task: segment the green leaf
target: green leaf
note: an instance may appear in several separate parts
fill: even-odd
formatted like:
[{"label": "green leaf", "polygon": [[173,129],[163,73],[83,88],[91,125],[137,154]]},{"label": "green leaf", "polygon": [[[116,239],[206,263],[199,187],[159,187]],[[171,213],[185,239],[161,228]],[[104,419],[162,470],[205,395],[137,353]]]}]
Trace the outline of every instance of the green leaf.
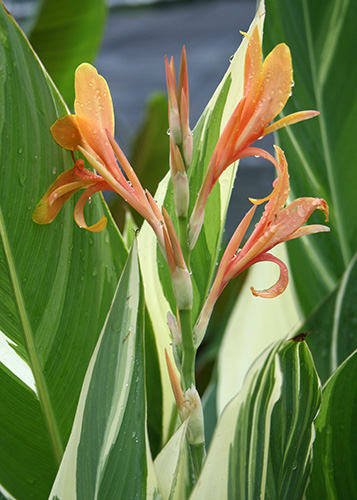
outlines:
[{"label": "green leaf", "polygon": [[344,498],[355,498],[357,493],[357,481],[356,477],[357,459],[357,450],[356,446],[357,434],[356,430],[357,408],[357,388],[356,384],[357,370],[357,350],[338,368],[323,388],[323,399],[320,411],[316,421],[316,437],[313,448],[313,467],[311,475],[311,480],[307,493],[307,500],[338,500]]},{"label": "green leaf", "polygon": [[51,495],[51,499],[56,495],[60,498],[82,499],[145,498],[147,474],[144,342],[144,312],[143,291],[137,257],[136,241],[132,249],[117,288],[110,310],[87,371],[79,401],[73,428]]},{"label": "green leaf", "polygon": [[0,6],[0,112],[1,166],[2,176],[0,200],[0,408],[1,433],[0,454],[0,481],[9,492],[19,499],[47,498],[71,429],[83,378],[112,299],[127,253],[124,245],[100,196],[94,196],[86,217],[94,222],[104,214],[108,217],[108,226],[101,234],[92,234],[79,229],[73,218],[73,202],[67,203],[55,221],[47,226],[36,225],[31,219],[35,205],[58,175],[73,165],[70,154],[59,147],[52,138],[49,129],[56,119],[67,112],[64,104],[13,18]]},{"label": "green leaf", "polygon": [[99,49],[105,25],[107,14],[106,0],[83,0],[79,2],[68,0],[41,0],[29,37],[30,42],[68,105],[72,108],[74,100],[74,73],[77,66],[83,62],[92,63]]},{"label": "green leaf", "polygon": [[308,332],[312,333],[306,338],[309,346],[313,353],[316,366],[320,378],[324,383],[343,361],[353,352],[356,347],[357,321],[357,313],[355,305],[355,298],[357,294],[357,252],[347,268],[341,279],[330,294],[326,297],[304,324],[299,331]]},{"label": "green leaf", "polygon": [[249,371],[241,391],[226,407],[218,423],[201,475],[190,500],[203,498],[256,499],[296,498],[301,499],[307,483],[309,474],[313,435],[313,422],[319,408],[321,396],[319,382],[309,350],[304,342],[290,342],[277,344],[263,353],[254,364]]},{"label": "green leaf", "polygon": [[[324,197],[329,204],[331,233],[301,238],[289,243],[288,247],[296,290],[303,310],[306,316],[324,296],[332,290],[338,278],[342,276],[357,248],[357,216],[355,208],[355,188],[357,180],[355,139],[356,131],[357,95],[354,88],[357,77],[357,66],[351,63],[355,58],[355,20],[357,16],[357,4],[354,0],[326,1],[322,6],[319,0],[305,0],[287,3],[283,0],[266,0],[267,18],[264,42],[265,55],[276,43],[285,42],[291,48],[295,83],[293,94],[284,110],[284,114],[305,109],[316,109],[320,111],[320,117],[279,131],[278,140],[286,155],[290,166],[292,197],[307,196]],[[313,219],[321,221],[321,216]]]}]

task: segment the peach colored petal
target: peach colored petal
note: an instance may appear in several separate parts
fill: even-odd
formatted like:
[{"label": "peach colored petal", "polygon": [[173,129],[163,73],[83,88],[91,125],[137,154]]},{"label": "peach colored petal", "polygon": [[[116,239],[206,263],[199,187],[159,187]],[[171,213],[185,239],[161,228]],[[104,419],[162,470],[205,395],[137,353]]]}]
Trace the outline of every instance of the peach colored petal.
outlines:
[{"label": "peach colored petal", "polygon": [[287,287],[289,279],[288,274],[288,270],[285,264],[281,260],[269,253],[264,253],[252,261],[251,265],[258,262],[268,261],[272,262],[278,265],[280,269],[280,274],[277,282],[273,285],[267,289],[258,291],[253,287],[251,287],[252,295],[264,298],[274,298],[278,296],[284,292]]},{"label": "peach colored petal", "polygon": [[312,118],[321,114],[317,111],[311,110],[305,110],[307,111],[302,111],[290,114],[285,117],[278,120],[265,128],[263,135],[264,136],[270,133],[277,131],[283,127],[291,125],[299,122],[305,120]]},{"label": "peach colored petal", "polygon": [[263,63],[260,85],[259,99],[258,106],[262,111],[258,114],[265,125],[271,121],[284,107],[291,93],[291,85],[293,80],[292,65],[290,50],[286,44],[279,44],[272,50]]},{"label": "peach colored petal", "polygon": [[79,117],[85,118],[95,123],[97,128],[104,132],[107,128],[113,136],[114,134],[114,117],[113,106],[109,88],[104,78],[98,74],[97,70],[91,65],[87,63],[82,63],[77,69],[75,73],[75,87],[76,97],[74,107],[76,115]]},{"label": "peach colored petal", "polygon": [[286,240],[282,240],[285,241],[289,241],[296,238],[307,235],[314,234],[322,232],[328,232],[330,231],[330,227],[324,225],[316,224],[310,224],[312,225],[304,226],[299,228],[291,234],[289,236]]},{"label": "peach colored petal", "polygon": [[54,138],[58,144],[62,147],[66,149],[73,150],[77,150],[79,145],[84,146],[84,139],[81,132],[77,122],[75,116],[71,115],[66,115],[66,116],[58,120],[51,126],[50,130]]},{"label": "peach colored petal", "polygon": [[[224,170],[235,161],[239,158],[239,154],[241,151],[239,139],[237,141],[237,127],[241,120],[242,113],[245,107],[246,98],[244,96],[237,105],[222,132],[213,152],[209,167],[214,168],[214,174],[212,183],[210,190],[214,187],[213,186]],[[208,168],[204,177],[209,176]],[[212,164],[212,159],[215,157],[214,163]]]},{"label": "peach colored petal", "polygon": [[[259,34],[258,27],[256,26],[251,37],[250,37],[245,57],[244,80],[244,94],[247,98],[246,109],[251,109],[256,101],[262,68],[262,49]],[[250,115],[251,111],[247,113]]]},{"label": "peach colored petal", "polygon": [[99,191],[107,189],[107,185],[103,180],[85,190],[79,198],[75,206],[74,211],[74,218],[78,226],[92,232],[98,232],[104,229],[107,223],[107,218],[103,215],[99,221],[91,226],[87,226],[86,222],[84,218],[84,208],[85,204],[92,195]]},{"label": "peach colored petal", "polygon": [[302,225],[306,223],[309,218],[316,209],[323,211],[328,218],[328,208],[325,200],[317,198],[300,198],[295,200],[283,210],[279,214],[271,228],[274,233],[270,239],[269,243],[265,250],[268,251],[276,245],[281,242],[289,240],[291,235],[295,233]]}]

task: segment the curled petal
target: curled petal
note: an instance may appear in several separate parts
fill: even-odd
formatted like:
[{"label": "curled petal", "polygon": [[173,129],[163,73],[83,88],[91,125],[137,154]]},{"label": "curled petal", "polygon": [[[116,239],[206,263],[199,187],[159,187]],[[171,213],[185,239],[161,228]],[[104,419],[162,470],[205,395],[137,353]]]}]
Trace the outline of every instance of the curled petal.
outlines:
[{"label": "curled petal", "polygon": [[52,222],[55,218],[64,204],[73,194],[79,190],[87,187],[93,183],[93,179],[82,179],[78,178],[75,172],[75,168],[73,168],[61,174],[49,188],[45,194],[36,206],[32,216],[33,221],[39,224],[46,224]]},{"label": "curled petal", "polygon": [[92,232],[98,232],[104,229],[107,223],[107,218],[103,215],[99,221],[91,226],[87,226],[84,217],[84,212],[83,214],[85,204],[92,195],[97,192],[107,189],[108,185],[104,182],[99,182],[86,189],[79,198],[75,206],[74,211],[74,218],[78,226],[82,228],[86,229]]},{"label": "curled petal", "polygon": [[305,120],[312,118],[321,114],[317,111],[311,110],[302,111],[293,113],[278,120],[265,128],[263,135],[264,136],[271,133],[276,131],[286,126],[294,124],[299,122]]},{"label": "curled petal", "polygon": [[277,282],[266,290],[257,291],[254,287],[251,287],[252,295],[264,298],[274,298],[278,296],[284,292],[288,284],[288,270],[285,264],[281,260],[269,253],[264,253],[252,261],[251,264],[253,264],[257,262],[268,261],[276,263],[278,265],[280,270],[280,274]]}]

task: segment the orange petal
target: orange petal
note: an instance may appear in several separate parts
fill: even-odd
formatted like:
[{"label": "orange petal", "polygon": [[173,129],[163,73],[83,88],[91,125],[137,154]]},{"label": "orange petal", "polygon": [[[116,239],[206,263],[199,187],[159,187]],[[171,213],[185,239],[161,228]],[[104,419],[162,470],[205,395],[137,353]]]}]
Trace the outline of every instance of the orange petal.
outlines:
[{"label": "orange petal", "polygon": [[177,406],[180,411],[185,401],[184,395],[177,375],[175,371],[170,358],[168,354],[166,348],[165,351],[165,356],[167,367],[172,388]]},{"label": "orange petal", "polygon": [[302,225],[305,224],[313,212],[317,209],[323,211],[327,218],[328,214],[328,207],[325,200],[318,198],[310,198],[306,197],[294,200],[291,204],[281,211],[273,223],[276,226],[273,237],[270,239],[268,248],[266,250],[270,249],[278,243],[292,239],[304,234],[308,234],[307,230],[296,233]]},{"label": "orange petal", "polygon": [[307,111],[302,111],[291,114],[285,117],[278,120],[265,128],[263,135],[264,136],[275,131],[280,129],[283,127],[297,123],[304,120],[312,118],[321,114],[317,111],[311,110],[305,110]]},{"label": "orange petal", "polygon": [[259,100],[258,105],[261,109],[260,113],[262,121],[265,121],[265,125],[272,121],[275,117],[284,107],[291,93],[291,87],[293,80],[291,55],[288,46],[284,44],[278,44],[270,53],[265,60],[263,65],[260,86]]},{"label": "orange petal", "polygon": [[[66,201],[76,192],[80,189],[87,187],[87,186],[94,181],[79,180],[75,173],[74,168],[73,168],[61,174],[49,188],[45,194],[36,206],[32,216],[33,221],[39,224],[46,224],[52,222],[55,218]],[[54,198],[53,194],[65,186],[69,186],[69,189],[64,189],[63,194]]]},{"label": "orange petal", "polygon": [[58,120],[54,123],[50,129],[53,136],[57,143],[62,147],[66,149],[73,150],[77,150],[79,145],[84,146],[84,139],[79,128],[77,121],[75,116],[71,115],[66,115],[66,116]]},{"label": "orange petal", "polygon": [[90,147],[102,160],[113,174],[118,170],[114,154],[107,139],[106,129],[114,136],[114,118],[113,107],[109,89],[105,79],[99,75],[94,67],[86,63],[79,65],[76,71],[75,80],[76,98],[75,103],[76,121],[83,136]]},{"label": "orange petal", "polygon": [[277,282],[273,285],[267,289],[259,291],[255,290],[254,287],[251,287],[252,295],[264,298],[274,298],[278,296],[284,292],[287,287],[289,278],[288,275],[288,270],[285,264],[281,260],[269,253],[265,253],[253,260],[251,264],[253,264],[257,262],[268,261],[275,263],[279,266],[280,270],[280,274]]},{"label": "orange petal", "polygon": [[87,119],[93,121],[99,129],[103,130],[108,129],[113,136],[114,134],[114,117],[113,106],[109,88],[104,78],[98,74],[97,70],[91,65],[87,63],[82,63],[77,69],[75,73],[75,87],[76,97],[74,107],[76,115]]},{"label": "orange petal", "polygon": [[255,102],[257,95],[259,82],[262,69],[262,49],[259,34],[258,27],[256,26],[251,37],[250,37],[245,57],[244,80],[244,96],[247,96],[247,107],[250,107]]},{"label": "orange petal", "polygon": [[310,225],[301,227],[291,234],[288,238],[289,241],[296,238],[307,235],[314,234],[322,232],[329,232],[330,230],[331,229],[327,226],[318,224],[312,224]]},{"label": "orange petal", "polygon": [[103,215],[99,221],[91,226],[87,226],[84,217],[84,212],[83,214],[85,204],[92,195],[99,191],[105,190],[109,186],[104,182],[99,182],[85,190],[79,198],[75,206],[74,212],[74,216],[75,220],[79,227],[83,228],[92,232],[98,232],[104,229],[107,223],[107,218]]}]

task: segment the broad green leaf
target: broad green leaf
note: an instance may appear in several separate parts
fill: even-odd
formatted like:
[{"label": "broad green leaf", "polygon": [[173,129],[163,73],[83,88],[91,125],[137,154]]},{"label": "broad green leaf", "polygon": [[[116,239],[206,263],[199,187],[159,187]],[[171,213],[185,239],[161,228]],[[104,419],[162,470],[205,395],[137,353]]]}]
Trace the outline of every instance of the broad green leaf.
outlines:
[{"label": "broad green leaf", "polygon": [[272,499],[281,498],[292,500],[301,500],[309,479],[311,468],[312,445],[315,435],[313,423],[318,412],[321,400],[321,391],[320,384],[311,354],[305,342],[298,340],[289,340],[279,354],[281,369],[284,376],[280,398],[272,413],[266,486],[266,498]]},{"label": "broad green leaf", "polygon": [[[355,83],[357,79],[357,66],[351,63],[355,58],[355,20],[357,16],[357,3],[352,0],[328,0],[322,4],[319,0],[303,0],[296,2],[286,2],[282,0],[266,0],[267,18],[264,42],[265,55],[276,43],[285,42],[291,48],[295,83],[293,94],[284,110],[284,114],[304,109],[316,109],[320,111],[320,117],[279,131],[278,140],[286,155],[290,167],[292,196],[315,196],[325,198],[330,207],[330,219],[331,233],[295,240],[288,245],[295,285],[301,306],[307,315],[315,306],[327,293],[331,292],[338,278],[342,276],[357,248],[357,217],[355,209],[355,188],[357,181],[355,137],[356,133],[357,95],[355,91]],[[317,213],[315,220],[321,220]]]},{"label": "broad green leaf", "polygon": [[143,291],[137,257],[136,243],[135,241],[120,280],[107,318],[89,365],[83,385],[72,432],[50,498],[69,498],[74,500],[126,498],[146,498],[147,469],[145,387],[144,342],[144,312]]},{"label": "broad green leaf", "polygon": [[310,467],[312,444],[314,435],[313,422],[318,411],[321,397],[319,382],[309,350],[304,342],[289,341],[285,343],[279,343],[264,352],[253,365],[249,371],[240,393],[227,405],[220,418],[200,477],[190,500],[204,498],[271,499],[282,498],[301,499],[307,484]]},{"label": "broad green leaf", "polygon": [[30,219],[36,204],[59,174],[73,165],[70,154],[59,147],[52,138],[49,129],[56,119],[66,113],[65,105],[12,17],[0,5],[0,128],[2,181],[0,187],[0,344],[0,415],[1,429],[0,458],[0,483],[18,499],[47,498],[71,429],[79,394],[86,369],[110,305],[127,253],[123,243],[100,196],[94,196],[86,217],[94,222],[104,214],[108,217],[108,227],[101,234],[91,234],[78,228],[73,219],[73,203],[68,202],[55,221],[48,226],[38,226]]},{"label": "broad green leaf", "polygon": [[[284,338],[288,332],[294,332],[301,321],[296,305],[296,299],[293,287],[291,283],[283,294],[273,299],[269,299],[254,297],[251,292],[250,286],[260,289],[269,288],[278,278],[279,271],[269,262],[255,264],[250,268],[238,297],[235,307],[229,319],[218,356],[218,376],[217,399],[218,414],[220,414],[228,401],[238,393],[242,385],[247,372],[254,361],[270,344]],[[285,243],[275,248],[272,253],[288,265],[288,259]]]},{"label": "broad green leaf", "polygon": [[356,351],[342,363],[323,388],[323,398],[321,408],[316,421],[316,437],[313,447],[313,467],[310,484],[307,493],[307,500],[338,500],[344,498],[355,498],[357,493],[357,480],[356,476],[357,460],[357,450],[356,446],[357,436],[356,428],[357,410],[357,388],[356,384],[357,372],[357,351]]},{"label": "broad green leaf", "polygon": [[357,252],[342,277],[333,290],[321,303],[307,320],[300,330],[304,332],[311,332],[307,338],[307,341],[314,355],[314,360],[320,378],[324,383],[343,361],[355,350],[357,342],[357,312],[356,307],[357,285]]},{"label": "broad green leaf", "polygon": [[71,0],[40,0],[35,20],[29,35],[30,42],[68,105],[72,108],[74,100],[74,72],[78,65],[84,62],[92,63],[99,49],[107,15],[107,9],[105,0],[82,0],[78,2]]},{"label": "broad green leaf", "polygon": [[[154,325],[162,377],[163,391],[163,422],[164,436],[169,439],[168,430],[172,411],[173,399],[167,375],[164,353],[165,348],[169,350],[170,336],[166,319],[167,313],[173,305],[172,296],[168,291],[171,287],[167,268],[163,261],[156,243],[156,239],[148,225],[144,224],[138,239],[140,263],[145,287],[145,298],[150,316]],[[244,38],[232,61],[228,70],[209,103],[194,130],[194,137],[196,153],[189,170],[190,174],[191,204],[194,204],[194,195],[203,179],[203,170],[207,167],[210,155],[221,132],[242,95],[243,89],[243,79],[244,57],[248,39]],[[197,316],[200,305],[204,299],[215,267],[228,204],[235,175],[236,167],[232,165],[221,177],[219,182],[212,192],[208,202],[203,230],[192,256],[192,275],[197,281],[197,287],[194,281],[195,307],[193,317]],[[160,206],[163,202],[173,217],[172,190],[168,174],[160,184],[155,199]],[[250,33],[257,24],[261,32],[264,18],[264,7],[262,3],[250,28]],[[158,262],[158,266],[153,266],[153,262]]]}]

